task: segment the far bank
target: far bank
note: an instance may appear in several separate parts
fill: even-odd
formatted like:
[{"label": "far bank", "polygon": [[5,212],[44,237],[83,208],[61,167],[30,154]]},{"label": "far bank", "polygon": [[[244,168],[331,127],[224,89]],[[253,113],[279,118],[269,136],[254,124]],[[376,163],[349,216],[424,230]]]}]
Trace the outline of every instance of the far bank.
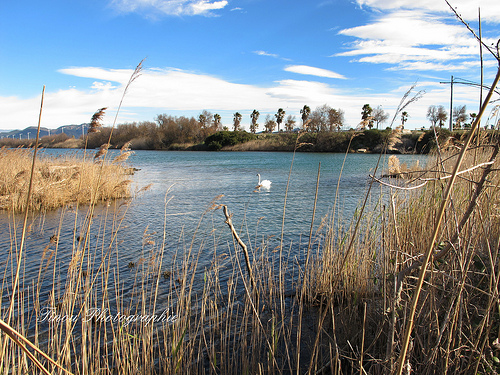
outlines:
[{"label": "far bank", "polygon": [[[449,147],[461,142],[465,130],[458,130],[451,132],[446,129],[438,128],[425,131],[419,130],[396,130],[388,129],[382,130],[372,129],[359,131],[355,130],[344,131],[263,133],[255,134],[244,131],[219,131],[209,135],[199,142],[174,142],[169,136],[155,129],[143,129],[139,132],[132,132],[128,126],[119,126],[111,132],[111,128],[104,128],[98,133],[93,133],[77,138],[63,134],[41,137],[40,146],[47,148],[84,148],[86,143],[88,149],[96,148],[108,143],[111,134],[111,148],[121,148],[126,142],[131,142],[131,149],[141,150],[238,151],[278,151],[323,152],[342,153],[346,152],[406,154],[410,153],[425,154],[430,152],[436,148],[437,142],[442,147]],[[2,138],[0,142],[0,147],[29,147],[34,145],[34,139],[18,139]]]}]

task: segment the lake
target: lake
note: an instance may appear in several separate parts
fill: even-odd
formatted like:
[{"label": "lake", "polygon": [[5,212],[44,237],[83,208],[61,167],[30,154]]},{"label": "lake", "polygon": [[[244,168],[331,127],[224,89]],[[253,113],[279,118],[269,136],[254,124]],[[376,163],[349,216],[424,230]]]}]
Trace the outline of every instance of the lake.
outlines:
[{"label": "lake", "polygon": [[[233,222],[243,241],[247,243],[252,254],[259,247],[273,248],[279,245],[283,226],[283,243],[289,258],[302,258],[308,242],[314,206],[318,169],[321,165],[313,233],[317,230],[323,218],[331,213],[337,198],[336,215],[348,221],[365,195],[370,180],[369,176],[377,164],[380,155],[362,154],[348,154],[342,171],[345,154],[253,152],[190,152],[136,151],[128,161],[130,166],[139,169],[131,178],[133,192],[152,184],[148,190],[139,192],[129,205],[98,205],[93,218],[94,233],[108,232],[116,236],[113,245],[125,288],[134,281],[132,266],[146,256],[146,252],[164,247],[164,268],[169,269],[192,245],[199,253],[199,270],[209,267],[216,252],[228,252],[232,246],[232,238],[223,213],[215,204],[226,204],[232,214]],[[40,215],[33,215],[30,220],[31,228],[26,243],[26,256],[24,268],[24,286],[39,282],[42,289],[41,301],[49,297],[43,290],[52,288],[53,276],[38,279],[42,254],[52,235],[59,233],[57,277],[63,285],[67,267],[71,259],[74,239],[73,230],[81,227],[86,208],[77,211],[72,207]],[[0,213],[1,272],[8,284],[11,272],[5,272],[15,233],[19,241],[22,218],[19,214],[15,221],[5,213]],[[96,234],[91,240],[91,248],[103,252],[108,244]],[[256,189],[258,172],[265,179],[273,181],[270,189]],[[410,164],[417,159],[425,161],[425,156],[399,155],[400,161]],[[76,151],[42,150],[44,154],[57,155]],[[387,156],[382,156],[380,171],[387,168]],[[2,305],[8,304],[8,295],[2,295]],[[380,188],[376,187],[375,201],[379,197]],[[170,293],[167,286],[162,293]]]}]

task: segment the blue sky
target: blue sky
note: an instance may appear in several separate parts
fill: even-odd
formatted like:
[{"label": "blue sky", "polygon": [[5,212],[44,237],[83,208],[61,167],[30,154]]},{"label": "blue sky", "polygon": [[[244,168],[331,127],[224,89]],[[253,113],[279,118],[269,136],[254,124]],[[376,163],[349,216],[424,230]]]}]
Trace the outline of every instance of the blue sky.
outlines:
[{"label": "blue sky", "polygon": [[[233,112],[243,113],[242,125],[248,129],[252,109],[260,110],[262,124],[266,114],[274,114],[279,107],[300,119],[299,111],[305,105],[315,108],[324,104],[344,110],[347,127],[356,127],[360,121],[361,108],[366,102],[374,108],[380,105],[392,117],[403,94],[416,82],[416,90],[426,90],[424,97],[406,109],[410,116],[406,128],[430,126],[425,117],[428,105],[443,105],[449,110],[450,85],[439,84],[453,76],[476,82],[480,80],[478,43],[452,13],[444,0],[185,0],[23,0],[0,2],[0,130],[23,128],[37,124],[42,86],[47,86],[41,125],[52,129],[62,125],[86,123],[98,108],[108,107],[106,123],[112,123],[124,88],[135,66],[145,57],[143,74],[133,83],[124,100],[117,123],[152,120],[159,114],[196,116],[203,110],[221,114],[223,124],[231,126]],[[481,10],[483,37],[488,44],[495,43],[500,36],[500,0],[456,0],[451,2],[476,31],[479,6]],[[477,112],[479,97],[477,88],[455,84],[454,104],[467,106],[469,112]],[[492,81],[498,63],[485,52],[485,84]]]}]

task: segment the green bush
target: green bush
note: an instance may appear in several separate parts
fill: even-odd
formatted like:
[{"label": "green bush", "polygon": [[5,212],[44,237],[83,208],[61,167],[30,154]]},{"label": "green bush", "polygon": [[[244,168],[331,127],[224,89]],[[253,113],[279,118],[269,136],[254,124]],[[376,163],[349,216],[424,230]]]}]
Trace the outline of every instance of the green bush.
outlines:
[{"label": "green bush", "polygon": [[220,131],[208,136],[205,140],[205,144],[209,150],[219,150],[226,146],[231,146],[242,143],[248,142],[257,138],[256,135],[249,133],[245,131]]},{"label": "green bush", "polygon": [[353,149],[366,148],[372,150],[376,147],[384,143],[387,138],[390,134],[391,131],[386,129],[387,130],[368,129],[370,130],[365,130],[360,134],[353,139],[351,148]]},{"label": "green bush", "polygon": [[321,132],[317,134],[316,151],[323,152],[346,152],[353,132]]}]

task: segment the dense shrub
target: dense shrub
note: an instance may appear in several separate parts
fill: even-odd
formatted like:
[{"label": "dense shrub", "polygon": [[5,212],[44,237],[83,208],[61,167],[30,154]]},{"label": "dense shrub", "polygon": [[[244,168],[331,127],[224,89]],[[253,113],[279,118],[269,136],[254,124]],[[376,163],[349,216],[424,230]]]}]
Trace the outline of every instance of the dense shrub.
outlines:
[{"label": "dense shrub", "polygon": [[349,145],[349,142],[354,132],[321,132],[317,134],[316,142],[317,140],[315,149],[320,152],[346,152]]},{"label": "dense shrub", "polygon": [[[427,130],[424,134],[420,136],[416,143],[415,148],[416,152],[426,154],[436,149],[436,142],[434,132],[433,130]],[[436,128],[436,132],[438,136],[439,143],[442,144],[453,134],[447,129],[443,128]]]},{"label": "dense shrub", "polygon": [[351,148],[353,149],[366,148],[372,150],[379,145],[383,144],[385,142],[391,131],[386,129],[387,130],[368,129],[370,130],[365,130],[354,138],[352,142]]},{"label": "dense shrub", "polygon": [[233,146],[237,144],[251,141],[257,139],[256,135],[249,133],[245,131],[219,131],[205,138],[205,144],[209,150],[219,150],[226,146]]}]

